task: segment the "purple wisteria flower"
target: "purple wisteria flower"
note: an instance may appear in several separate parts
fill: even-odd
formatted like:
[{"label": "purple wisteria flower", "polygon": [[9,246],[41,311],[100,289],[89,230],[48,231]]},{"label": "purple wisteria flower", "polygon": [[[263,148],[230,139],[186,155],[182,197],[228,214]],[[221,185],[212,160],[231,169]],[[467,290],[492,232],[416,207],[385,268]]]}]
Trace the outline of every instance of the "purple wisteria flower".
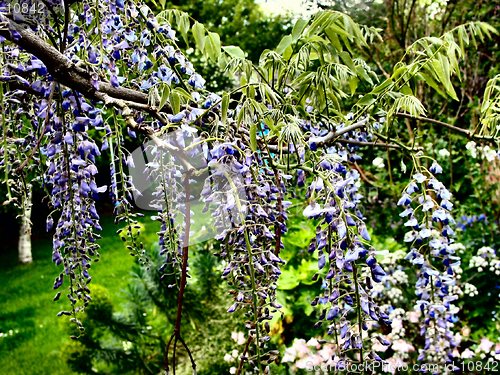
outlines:
[{"label": "purple wisteria flower", "polygon": [[390,324],[387,314],[373,300],[371,290],[374,284],[382,281],[385,273],[375,257],[374,251],[369,244],[370,236],[358,206],[362,196],[358,191],[359,173],[348,165],[344,160],[358,160],[353,151],[340,146],[331,148],[327,151],[334,155],[340,155],[335,162],[320,162],[321,171],[320,176],[313,180],[308,189],[307,198],[311,201],[304,209],[303,216],[320,220],[316,228],[316,237],[311,241],[309,252],[318,254],[318,272],[313,278],[323,278],[324,292],[313,300],[311,304],[321,310],[317,326],[326,325],[327,333],[335,338],[337,363],[342,364],[349,358],[346,353],[352,350],[360,352],[360,360],[374,360],[379,357],[374,351],[365,350],[364,337],[368,328],[366,322],[373,320]]},{"label": "purple wisteria flower", "polygon": [[430,362],[451,363],[453,358],[452,351],[459,344],[453,331],[454,324],[457,320],[458,307],[452,303],[459,297],[454,294],[456,279],[454,269],[460,265],[460,258],[455,254],[452,237],[454,233],[451,227],[455,222],[450,213],[452,206],[450,192],[431,174],[431,170],[438,174],[442,171],[435,161],[429,172],[416,173],[399,202],[406,210],[399,216],[411,218],[404,224],[412,229],[405,236],[405,241],[413,246],[405,258],[417,268],[416,294],[417,298],[416,306],[420,310],[422,318],[421,334],[425,339],[425,345],[419,352],[418,360]]}]

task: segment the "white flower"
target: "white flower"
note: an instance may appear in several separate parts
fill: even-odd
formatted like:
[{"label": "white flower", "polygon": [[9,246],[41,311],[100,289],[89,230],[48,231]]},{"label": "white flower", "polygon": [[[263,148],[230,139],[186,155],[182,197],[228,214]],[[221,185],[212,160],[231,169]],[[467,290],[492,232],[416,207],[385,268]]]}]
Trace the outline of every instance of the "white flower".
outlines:
[{"label": "white flower", "polygon": [[497,157],[497,152],[493,149],[489,148],[491,147],[487,145],[481,148],[482,157],[486,159],[489,163],[490,162],[494,161]]},{"label": "white flower", "polygon": [[493,256],[495,255],[495,253],[494,249],[488,246],[484,246],[480,248],[479,248],[477,252],[478,256],[486,256],[486,257],[490,255]]},{"label": "white flower", "polygon": [[430,168],[430,171],[435,174],[439,174],[442,173],[443,170],[441,166],[435,161],[434,160]]},{"label": "white flower", "polygon": [[242,345],[246,342],[245,338],[244,333],[240,332],[232,332],[231,335],[232,340],[234,340],[238,345]]},{"label": "white flower", "polygon": [[438,155],[443,158],[449,157],[450,155],[449,151],[447,149],[443,148],[438,151]]},{"label": "white flower", "polygon": [[312,338],[308,341],[307,341],[306,345],[308,346],[315,347],[318,349],[319,349],[320,345],[317,339],[316,338]]},{"label": "white flower", "polygon": [[232,362],[233,361],[233,357],[228,353],[226,353],[223,358],[224,360],[224,361],[228,362]]},{"label": "white flower", "polygon": [[461,358],[465,359],[469,359],[474,357],[474,353],[468,348],[466,349],[465,349],[461,355]]},{"label": "white flower", "polygon": [[421,173],[417,173],[413,175],[413,178],[419,183],[423,183],[427,178]]},{"label": "white flower", "polygon": [[422,238],[426,238],[431,236],[431,231],[427,228],[423,228],[420,232],[420,237]]},{"label": "white flower", "polygon": [[408,221],[403,224],[406,226],[413,227],[418,225],[418,222],[416,218],[415,217],[411,217]]},{"label": "white flower", "polygon": [[392,344],[392,349],[397,352],[404,353],[411,352],[415,350],[413,346],[409,343],[401,339],[397,340],[395,340]]},{"label": "white flower", "polygon": [[297,354],[295,348],[291,347],[292,348],[286,348],[284,355],[282,359],[282,362],[294,362],[296,358]]},{"label": "white flower", "polygon": [[472,284],[468,283],[464,283],[463,288],[464,286],[464,293],[469,296],[472,297],[478,295],[478,291],[476,287]]},{"label": "white flower", "polygon": [[373,166],[377,168],[377,169],[381,169],[385,168],[384,159],[380,157],[376,157],[372,162]]},{"label": "white flower", "polygon": [[428,211],[434,207],[434,203],[431,197],[427,195],[425,196],[425,200],[423,203],[422,211],[424,211],[424,212]]},{"label": "white flower", "polygon": [[471,141],[466,144],[466,148],[469,152],[472,157],[475,158],[477,157],[477,153],[476,144],[474,141]]},{"label": "white flower", "polygon": [[314,181],[313,181],[311,185],[311,189],[316,189],[314,190],[319,191],[323,189],[324,187],[324,183],[322,178],[320,177],[319,177]]},{"label": "white flower", "polygon": [[413,310],[415,311],[411,311],[407,312],[407,316],[408,320],[412,323],[418,323],[419,321],[420,315],[421,317],[421,312],[417,310]]},{"label": "white flower", "polygon": [[400,163],[401,167],[401,171],[405,174],[407,170],[406,164],[405,164],[402,159]]},{"label": "white flower", "polygon": [[318,203],[313,203],[309,205],[304,209],[303,214],[306,217],[311,217],[315,216],[320,215],[323,211]]},{"label": "white flower", "polygon": [[461,243],[456,242],[458,243],[449,244],[449,248],[455,251],[464,251],[466,249],[464,245]]},{"label": "white flower", "polygon": [[237,367],[231,367],[229,371],[231,375],[232,374],[236,374],[237,369],[235,368]]},{"label": "white flower", "polygon": [[410,231],[406,233],[405,232],[404,241],[405,242],[413,242],[416,237],[416,232],[414,231]]},{"label": "white flower", "polygon": [[486,353],[488,353],[492,348],[494,344],[493,342],[486,338],[482,338],[479,347],[480,350]]}]

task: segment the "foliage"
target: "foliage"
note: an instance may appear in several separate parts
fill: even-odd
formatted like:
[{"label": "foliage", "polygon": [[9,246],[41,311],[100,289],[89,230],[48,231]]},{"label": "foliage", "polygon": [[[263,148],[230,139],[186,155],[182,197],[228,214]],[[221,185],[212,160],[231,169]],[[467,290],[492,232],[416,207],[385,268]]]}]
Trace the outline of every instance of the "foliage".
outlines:
[{"label": "foliage", "polygon": [[[224,72],[224,66],[217,64],[213,57],[199,52],[203,44],[203,33],[211,32],[216,41],[220,40],[223,46],[237,46],[239,49],[237,53],[247,58],[257,64],[263,50],[274,47],[290,27],[291,21],[283,16],[269,16],[264,14],[253,0],[237,0],[211,1],[192,0],[188,1],[151,1],[154,11],[172,10],[169,18],[170,24],[174,19],[183,38],[179,42],[180,46],[185,48],[187,53],[197,72],[207,79],[206,86],[208,90],[218,92],[232,88],[233,81]],[[196,32],[195,38],[196,48],[192,48],[193,44],[186,36],[186,28],[191,24]],[[202,24],[208,25],[206,31]]]},{"label": "foliage", "polygon": [[[390,339],[397,340],[390,321],[401,323],[409,313],[419,329],[408,329],[408,337],[419,337],[414,347],[417,360],[444,366],[456,359],[461,338],[458,334],[461,257],[455,240],[452,195],[441,177],[444,168],[432,157],[427,140],[419,137],[423,124],[431,124],[478,142],[481,152],[491,156],[490,164],[498,161],[497,97],[494,83],[489,84],[480,125],[458,126],[423,116],[432,111],[419,96],[420,87],[455,101],[458,97],[453,82],[460,73],[460,60],[481,41],[492,38],[497,30],[485,22],[471,21],[436,36],[427,36],[401,45],[405,51],[383,79],[363,56],[380,36],[377,29],[360,26],[344,13],[323,11],[310,20],[299,19],[274,50],[264,50],[257,65],[244,58],[241,48],[222,45],[220,36],[179,11],[165,10],[155,17],[147,6],[123,0],[96,3],[84,1],[47,11],[45,28],[26,22],[15,14],[1,11],[2,65],[2,123],[5,136],[2,148],[2,168],[11,189],[8,199],[22,190],[27,176],[43,174],[54,211],[47,220],[47,228],[54,231],[53,261],[62,268],[53,288],[68,287],[68,308],[58,313],[75,322],[76,338],[88,331],[81,343],[103,355],[109,352],[101,341],[116,324],[124,324],[114,338],[130,337],[140,342],[146,334],[135,329],[135,323],[148,324],[138,313],[155,306],[141,304],[146,292],[169,318],[158,323],[165,331],[152,338],[165,352],[111,348],[113,363],[122,371],[132,354],[135,364],[147,372],[145,357],[164,358],[164,370],[177,367],[182,356],[196,372],[195,350],[197,343],[184,328],[204,283],[187,280],[195,275],[196,243],[211,228],[217,244],[208,249],[223,264],[221,276],[228,282],[232,304],[226,309],[245,326],[244,347],[237,355],[237,371],[268,373],[280,357],[271,336],[289,292],[306,284],[313,311],[302,303],[297,306],[314,320],[313,326],[332,351],[329,364],[339,370],[350,363],[377,363],[390,357]],[[135,317],[119,322],[102,294],[96,309],[91,310],[90,267],[98,257],[99,218],[94,200],[107,190],[113,203],[119,234],[155,286],[135,293]],[[374,149],[390,150],[399,160],[400,170],[389,177],[398,181],[386,192],[391,213],[386,220],[397,228],[404,256],[398,251],[382,256],[372,241],[363,190],[370,182],[365,171],[384,164],[371,158]],[[237,78],[238,87],[219,96],[204,89],[205,80],[180,50],[174,28],[187,45],[191,39],[201,55],[225,67],[226,75]],[[287,247],[292,202],[296,202],[310,228],[306,259],[295,259]],[[140,206],[146,203],[160,225],[158,257],[149,255],[139,236],[143,229],[133,203]],[[103,152],[110,155],[110,187],[98,187],[96,162]],[[174,291],[178,298],[161,301],[156,294],[160,289]],[[149,156],[142,164],[142,175],[136,175],[137,154]],[[311,281],[302,279],[295,270],[312,272]],[[25,144],[25,156],[19,158],[16,141]],[[130,147],[147,138],[151,139],[135,152]],[[398,284],[405,284],[406,294],[397,293]],[[410,119],[403,128],[399,118]],[[86,370],[95,359],[87,357]],[[209,280],[206,272],[197,280]]]},{"label": "foliage", "polygon": [[[114,312],[107,291],[104,287],[94,285],[92,289],[93,302],[86,310],[83,322],[87,334],[80,340],[73,342],[66,350],[69,365],[77,372],[152,373],[158,373],[163,366],[164,330],[173,331],[175,321],[170,318],[176,314],[175,291],[168,285],[175,281],[171,276],[164,277],[158,272],[151,273],[143,266],[136,266],[126,293],[127,306],[122,313]],[[220,373],[227,373],[229,366],[217,354],[231,351],[231,335],[237,328],[228,317],[224,318],[225,290],[216,280],[220,278],[221,268],[206,249],[201,248],[195,253],[191,274],[194,279],[184,300],[188,325],[182,328],[184,337],[192,342],[192,352],[197,361],[198,368],[197,373],[203,374]],[[154,269],[159,269],[164,262],[157,249],[148,254]],[[187,354],[182,352],[178,354],[188,360]]]},{"label": "foliage", "polygon": [[[0,364],[4,373],[30,374],[35,368],[37,373],[48,374],[68,374],[72,371],[66,364],[63,348],[70,342],[67,323],[54,318],[60,309],[62,301],[56,303],[52,302],[53,293],[51,287],[54,278],[58,273],[49,256],[52,245],[47,237],[33,239],[33,263],[29,265],[16,265],[17,256],[15,244],[2,248],[0,280],[3,286],[1,293],[0,336]],[[99,282],[107,286],[115,306],[123,305],[124,299],[120,292],[127,284],[128,277],[134,259],[127,255],[121,240],[115,234],[116,228],[109,218],[102,218],[103,238],[100,242],[105,255],[101,261],[93,266],[93,274]],[[148,233],[154,236],[154,230]]]}]

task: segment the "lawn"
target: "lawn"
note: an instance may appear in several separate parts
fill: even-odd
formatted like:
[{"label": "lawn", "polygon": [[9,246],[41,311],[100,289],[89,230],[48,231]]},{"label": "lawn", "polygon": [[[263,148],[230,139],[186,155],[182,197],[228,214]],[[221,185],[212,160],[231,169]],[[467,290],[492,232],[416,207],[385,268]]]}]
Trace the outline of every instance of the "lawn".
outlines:
[{"label": "lawn", "polygon": [[[20,375],[25,374],[72,374],[65,362],[63,351],[69,340],[69,325],[68,318],[57,318],[56,314],[67,307],[68,300],[62,297],[58,302],[51,301],[55,293],[52,289],[54,279],[61,270],[51,262],[51,238],[33,241],[33,263],[29,265],[17,265],[17,253],[13,250],[0,252],[0,374]],[[103,218],[102,223],[101,256],[99,261],[92,266],[92,282],[106,287],[109,291],[115,307],[124,301],[124,296],[122,292],[127,285],[134,259],[125,248],[124,244],[115,233],[118,228],[110,218]],[[156,225],[147,225],[141,236],[146,245],[152,246]],[[147,217],[142,222],[151,222]]]}]

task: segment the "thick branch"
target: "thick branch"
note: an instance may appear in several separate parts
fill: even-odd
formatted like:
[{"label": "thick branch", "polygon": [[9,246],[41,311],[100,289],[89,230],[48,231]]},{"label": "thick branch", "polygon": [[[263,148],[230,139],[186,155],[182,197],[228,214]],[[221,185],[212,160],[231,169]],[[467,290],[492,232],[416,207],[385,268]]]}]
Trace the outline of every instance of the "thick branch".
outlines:
[{"label": "thick branch", "polygon": [[337,137],[348,132],[364,126],[365,126],[368,121],[368,117],[367,117],[349,126],[330,132],[324,136],[320,137],[311,137],[309,140],[310,143],[313,142],[318,146],[325,145],[329,143]]},{"label": "thick branch", "polygon": [[128,102],[129,107],[144,110],[148,103],[148,98],[147,94],[131,89],[120,87],[113,87],[109,82],[101,81],[98,82],[98,89],[96,89],[92,83],[91,74],[84,69],[76,65],[63,54],[42,39],[29,29],[25,29],[19,24],[0,13],[0,24],[5,25],[4,27],[0,27],[0,36],[1,36],[35,56],[42,61],[55,80],[64,85],[83,94],[90,99],[101,99],[99,93],[107,95],[113,98],[124,100]]}]

